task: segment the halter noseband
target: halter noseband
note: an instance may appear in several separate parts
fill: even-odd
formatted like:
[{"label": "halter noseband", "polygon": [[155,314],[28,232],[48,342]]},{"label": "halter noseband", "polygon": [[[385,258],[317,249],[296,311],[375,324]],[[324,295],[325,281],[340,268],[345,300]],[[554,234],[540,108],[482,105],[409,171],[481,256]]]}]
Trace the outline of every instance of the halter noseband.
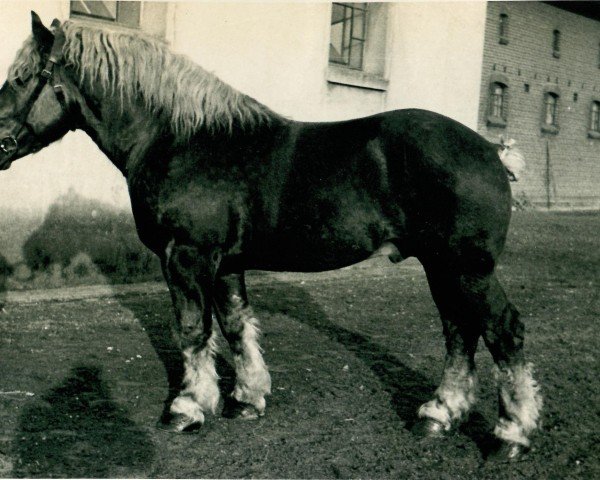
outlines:
[{"label": "halter noseband", "polygon": [[40,78],[32,94],[17,119],[20,125],[16,133],[8,135],[0,141],[0,150],[7,155],[11,155],[18,151],[19,146],[17,138],[19,137],[23,129],[27,129],[31,134],[36,135],[31,126],[26,121],[28,116],[46,84],[50,84],[61,106],[65,109],[66,105],[62,84],[52,84],[52,79],[54,72],[54,67],[62,60],[63,54],[63,47],[66,40],[64,32],[60,28],[60,21],[54,20],[51,26],[54,27],[54,40],[51,51],[45,66],[40,73]]}]

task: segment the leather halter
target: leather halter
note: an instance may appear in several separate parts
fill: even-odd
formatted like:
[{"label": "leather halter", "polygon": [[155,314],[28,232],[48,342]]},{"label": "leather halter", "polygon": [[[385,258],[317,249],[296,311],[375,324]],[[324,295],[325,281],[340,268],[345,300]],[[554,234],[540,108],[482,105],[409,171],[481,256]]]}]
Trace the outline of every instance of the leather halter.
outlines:
[{"label": "leather halter", "polygon": [[39,75],[38,83],[17,119],[20,125],[15,133],[4,137],[0,142],[0,151],[7,155],[11,155],[18,151],[19,145],[17,140],[24,129],[27,129],[32,135],[36,135],[31,126],[27,123],[27,119],[35,103],[38,99],[45,85],[47,84],[51,85],[55,94],[57,99],[63,108],[67,108],[63,90],[63,86],[59,83],[55,84],[52,83],[55,65],[60,63],[63,57],[63,48],[66,40],[64,32],[60,28],[60,22],[55,19],[51,25],[54,30],[54,40],[48,60]]}]

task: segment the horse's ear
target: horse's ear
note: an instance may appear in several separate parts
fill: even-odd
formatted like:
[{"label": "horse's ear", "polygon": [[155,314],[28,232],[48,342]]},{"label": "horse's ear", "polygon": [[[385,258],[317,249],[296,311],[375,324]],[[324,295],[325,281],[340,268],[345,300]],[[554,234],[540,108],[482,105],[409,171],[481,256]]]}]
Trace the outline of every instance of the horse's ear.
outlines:
[{"label": "horse's ear", "polygon": [[54,37],[51,31],[46,28],[43,24],[40,18],[35,11],[31,11],[32,23],[32,30],[33,36],[37,44],[42,48],[46,49],[50,49],[52,45]]}]

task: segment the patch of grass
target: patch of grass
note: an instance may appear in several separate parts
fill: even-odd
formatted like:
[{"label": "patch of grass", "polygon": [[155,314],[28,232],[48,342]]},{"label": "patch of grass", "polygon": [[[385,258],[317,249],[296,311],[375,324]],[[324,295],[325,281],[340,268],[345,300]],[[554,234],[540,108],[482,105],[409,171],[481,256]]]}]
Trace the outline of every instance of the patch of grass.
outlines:
[{"label": "patch of grass", "polygon": [[558,212],[545,213],[541,212],[514,212],[505,249],[500,261],[501,266],[510,268],[512,274],[529,276],[533,273],[540,280],[552,279],[559,282],[568,283],[573,272],[577,272],[577,281],[597,282],[600,276],[600,212],[572,212],[568,213]]}]

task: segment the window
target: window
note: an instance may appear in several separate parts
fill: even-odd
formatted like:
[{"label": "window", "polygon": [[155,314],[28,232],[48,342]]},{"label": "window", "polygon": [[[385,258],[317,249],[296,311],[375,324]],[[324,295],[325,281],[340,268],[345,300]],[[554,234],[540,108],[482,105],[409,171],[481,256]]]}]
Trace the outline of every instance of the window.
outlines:
[{"label": "window", "polygon": [[366,37],[366,27],[367,7],[367,3],[333,3],[332,7],[331,26],[331,35],[329,55],[329,61],[333,63],[341,64],[354,69],[361,70],[363,66],[363,60]]},{"label": "window", "polygon": [[546,87],[543,101],[542,124],[541,128],[543,132],[548,133],[557,134],[559,130],[558,116],[559,108],[559,92],[553,87]]},{"label": "window", "polygon": [[508,112],[508,78],[501,74],[495,73],[490,76],[489,93],[487,119],[487,125],[490,127],[497,127],[502,128],[506,127]]},{"label": "window", "polygon": [[358,3],[341,3],[337,2],[331,4],[330,38],[326,79],[330,85],[341,85],[383,91],[387,90],[388,82],[385,78],[387,61],[386,50],[388,42],[388,3],[382,2]]},{"label": "window", "polygon": [[141,2],[135,1],[114,1],[78,0],[70,2],[70,12],[72,17],[89,18],[105,22],[115,23],[129,27],[140,27]]},{"label": "window", "polygon": [[501,13],[499,17],[499,43],[503,45],[508,45],[508,26],[509,28],[508,19],[508,15],[505,13]]},{"label": "window", "polygon": [[553,56],[556,58],[560,58],[560,50],[561,36],[561,32],[558,30],[554,30],[553,35],[552,50],[553,48]]},{"label": "window", "polygon": [[591,105],[590,125],[589,126],[588,136],[591,138],[600,139],[600,101],[594,100]]},{"label": "window", "polygon": [[550,93],[545,94],[545,103],[544,101],[545,107],[544,111],[545,113],[545,118],[544,122],[546,125],[550,125],[557,126],[557,110],[558,98],[556,94]]},{"label": "window", "polygon": [[593,101],[592,104],[590,130],[598,132],[600,132],[600,102],[598,101]]},{"label": "window", "polygon": [[492,89],[490,100],[490,115],[494,117],[505,119],[505,94],[506,86],[499,83],[494,83]]}]

